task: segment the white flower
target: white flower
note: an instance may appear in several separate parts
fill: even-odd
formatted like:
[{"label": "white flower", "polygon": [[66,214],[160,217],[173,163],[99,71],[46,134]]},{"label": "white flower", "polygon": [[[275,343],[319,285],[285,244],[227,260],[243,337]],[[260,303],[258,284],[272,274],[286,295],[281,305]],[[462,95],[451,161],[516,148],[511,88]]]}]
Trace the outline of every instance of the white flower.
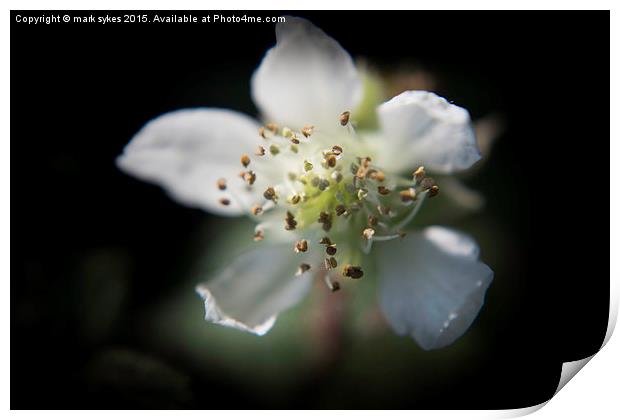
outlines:
[{"label": "white flower", "polygon": [[273,326],[278,313],[299,302],[308,292],[312,279],[321,278],[332,291],[361,281],[371,257],[378,268],[380,283],[379,303],[389,323],[397,333],[411,335],[425,350],[447,346],[464,333],[479,312],[494,272],[478,260],[479,248],[470,237],[442,227],[431,227],[407,235],[403,234],[425,202],[441,188],[426,173],[448,174],[469,167],[480,158],[468,111],[426,91],[406,91],[378,107],[379,132],[355,132],[355,110],[361,96],[361,80],[350,56],[337,42],[306,20],[291,17],[276,26],[277,44],[268,51],[252,78],[252,96],[267,124],[263,126],[251,118],[233,111],[209,108],[175,111],[152,120],[133,138],[117,161],[119,168],[143,180],[159,184],[178,202],[225,216],[248,215],[257,220],[255,248],[226,265],[218,275],[196,288],[205,301],[207,321],[262,335]]}]

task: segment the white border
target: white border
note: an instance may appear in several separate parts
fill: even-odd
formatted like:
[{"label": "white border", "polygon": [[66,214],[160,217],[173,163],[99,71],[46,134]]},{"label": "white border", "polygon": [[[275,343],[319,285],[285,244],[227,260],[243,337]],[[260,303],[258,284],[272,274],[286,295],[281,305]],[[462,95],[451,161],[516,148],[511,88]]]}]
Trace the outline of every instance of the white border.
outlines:
[{"label": "white border", "polygon": [[[10,319],[10,295],[9,291],[10,265],[10,161],[9,123],[10,101],[9,54],[9,9],[64,9],[123,10],[201,9],[224,10],[295,10],[348,9],[352,6],[361,9],[384,9],[454,10],[477,9],[519,10],[529,9],[538,10],[591,9],[612,10],[615,2],[591,0],[587,2],[568,0],[555,2],[538,0],[504,1],[479,0],[425,1],[416,2],[383,0],[379,2],[364,0],[337,3],[331,0],[300,1],[293,3],[281,0],[244,1],[217,0],[208,2],[195,0],[177,0],[173,2],[125,0],[93,1],[86,3],[82,1],[26,1],[20,2],[11,0],[2,23],[0,43],[4,60],[1,69],[3,82],[1,90],[3,110],[0,114],[4,135],[2,139],[1,196],[3,200],[1,232],[3,239],[0,260],[4,273],[4,313],[3,322],[5,342],[0,348],[2,355],[2,401],[7,410],[10,405],[10,347],[9,343]],[[620,370],[618,358],[620,347],[617,338],[609,341],[618,313],[618,281],[620,277],[620,247],[618,218],[610,220],[611,298],[610,321],[604,347],[585,368],[579,379],[571,382],[547,404],[519,410],[479,411],[351,412],[321,412],[320,417],[374,418],[378,415],[410,419],[414,416],[424,418],[492,418],[519,416],[546,407],[532,415],[536,418],[582,419],[587,416],[595,418],[614,418],[619,414],[617,393]],[[610,144],[611,189],[620,185],[620,170],[617,122],[618,118],[618,84],[612,76],[611,85],[611,139],[617,139]],[[12,416],[27,418],[44,416],[53,419],[107,418],[111,414],[107,412],[58,411],[52,412],[12,411]],[[611,10],[611,75],[618,75],[618,45],[617,14]],[[280,418],[289,420],[291,415],[310,418],[315,413],[277,411],[279,412],[254,412],[252,416],[267,417],[271,420]],[[167,418],[173,413],[163,412],[116,412],[112,415],[130,418]],[[219,411],[211,414],[219,420],[234,419],[247,416],[247,412]],[[620,215],[619,194],[610,193],[610,214]],[[175,416],[191,417],[203,420],[204,412],[174,412]],[[573,369],[579,362],[565,366]]]}]

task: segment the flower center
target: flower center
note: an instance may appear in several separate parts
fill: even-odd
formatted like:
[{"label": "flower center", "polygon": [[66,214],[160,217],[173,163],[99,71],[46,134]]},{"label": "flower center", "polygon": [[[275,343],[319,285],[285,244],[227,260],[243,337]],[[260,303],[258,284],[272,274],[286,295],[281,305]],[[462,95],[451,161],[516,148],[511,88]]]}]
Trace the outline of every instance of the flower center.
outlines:
[{"label": "flower center", "polygon": [[[307,263],[301,264],[298,274],[312,269],[325,270],[325,281],[332,291],[340,287],[335,275],[351,278],[363,277],[364,255],[369,253],[374,242],[397,239],[404,236],[403,230],[413,219],[427,198],[438,194],[438,188],[434,181],[426,176],[423,167],[418,168],[410,179],[385,172],[373,159],[374,145],[358,135],[349,120],[351,113],[345,112],[339,117],[341,132],[324,132],[312,126],[304,126],[298,132],[272,123],[260,128],[259,134],[265,142],[256,149],[254,163],[245,153],[241,158],[241,164],[246,169],[240,174],[251,190],[258,176],[275,182],[263,191],[264,204],[255,204],[248,212],[261,220],[255,231],[254,240],[262,240],[270,228],[281,229],[294,233],[295,242],[292,251],[303,254],[315,247],[320,247],[324,258],[322,267],[314,267]],[[225,187],[225,180],[218,180],[218,188]]]}]

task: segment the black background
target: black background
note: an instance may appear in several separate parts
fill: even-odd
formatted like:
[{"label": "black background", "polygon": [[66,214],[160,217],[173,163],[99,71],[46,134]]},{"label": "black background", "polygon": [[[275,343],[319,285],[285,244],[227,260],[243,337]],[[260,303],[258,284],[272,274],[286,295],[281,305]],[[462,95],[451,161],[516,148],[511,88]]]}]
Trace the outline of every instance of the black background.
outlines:
[{"label": "black background", "polygon": [[[266,407],[224,377],[195,376],[183,362],[135,341],[130,321],[101,343],[81,340],[72,306],[75,302],[75,265],[85,251],[112,246],[124,249],[133,266],[128,322],[141,307],[166,296],[174,285],[174,267],[190,260],[184,248],[204,213],[174,204],[163,192],[120,173],[112,163],[133,134],[149,119],[169,110],[194,106],[233,107],[256,116],[249,94],[249,77],[264,53],[275,41],[273,24],[118,24],[114,25],[74,24],[30,25],[15,23],[15,15],[37,16],[41,11],[11,13],[11,408],[131,408],[136,407],[225,408]],[[515,408],[539,403],[553,396],[563,361],[584,358],[599,349],[605,332],[608,310],[608,266],[609,12],[355,12],[294,12],[312,20],[352,53],[389,66],[405,55],[412,56],[446,79],[445,90],[478,117],[495,110],[503,113],[509,125],[485,170],[474,183],[488,198],[493,211],[506,221],[516,250],[514,268],[505,280],[516,284],[508,316],[492,328],[494,347],[485,369],[446,382],[443,394],[430,393],[412,401],[405,387],[387,399],[388,405],[346,398],[333,408]],[[165,398],[145,404],[117,394],[94,392],[83,384],[82,369],[98,348],[119,344],[160,357],[189,373],[194,398],[179,404],[167,404]],[[310,396],[299,395],[286,406],[316,408]],[[481,314],[480,325],[493,325],[493,318]],[[70,12],[74,15],[103,15],[107,12]],[[485,173],[501,174],[499,178],[485,179]],[[261,16],[285,14],[261,12]]]}]

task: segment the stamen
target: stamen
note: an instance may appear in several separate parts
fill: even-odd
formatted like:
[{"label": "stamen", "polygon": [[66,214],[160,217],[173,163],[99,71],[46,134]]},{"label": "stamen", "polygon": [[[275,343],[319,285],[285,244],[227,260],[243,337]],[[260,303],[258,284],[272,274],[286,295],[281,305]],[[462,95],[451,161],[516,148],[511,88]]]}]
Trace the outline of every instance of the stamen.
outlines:
[{"label": "stamen", "polygon": [[328,167],[333,168],[336,166],[337,160],[335,155],[333,153],[326,158],[326,163]]},{"label": "stamen", "polygon": [[301,197],[299,194],[295,194],[291,196],[288,201],[292,204],[295,205],[299,203],[301,199]]},{"label": "stamen", "polygon": [[318,186],[318,187],[320,191],[324,191],[328,188],[330,184],[328,180],[324,179],[320,179]]},{"label": "stamen", "polygon": [[335,207],[335,212],[337,216],[340,216],[346,212],[346,208],[344,205],[340,204]]},{"label": "stamen", "polygon": [[387,195],[391,193],[391,190],[387,188],[386,187],[381,185],[380,187],[379,185],[377,189],[379,194],[383,195]]},{"label": "stamen", "polygon": [[425,191],[428,190],[430,190],[435,184],[436,186],[434,179],[433,179],[429,177],[426,177],[421,180],[420,185],[421,189]]},{"label": "stamen", "polygon": [[353,266],[349,264],[345,264],[343,268],[343,275],[346,277],[350,277],[354,279],[358,279],[362,277],[364,273],[363,272],[360,266]]},{"label": "stamen", "polygon": [[256,204],[251,207],[251,213],[256,216],[262,214],[263,210],[263,209],[260,205]]},{"label": "stamen", "polygon": [[370,240],[375,234],[375,230],[371,228],[367,228],[363,230],[362,235],[366,240]]},{"label": "stamen", "polygon": [[282,130],[282,136],[286,138],[292,137],[293,133],[290,128],[286,127],[283,127]]},{"label": "stamen", "polygon": [[273,201],[275,204],[276,202],[278,197],[276,192],[274,188],[272,187],[268,187],[265,191],[263,195],[265,199]]},{"label": "stamen", "polygon": [[227,187],[226,180],[225,178],[219,178],[217,181],[217,186],[219,189],[220,190],[226,190]]},{"label": "stamen", "polygon": [[258,146],[258,147],[255,153],[256,156],[264,156],[265,154],[265,150],[263,146]]},{"label": "stamen", "polygon": [[337,265],[337,260],[333,257],[328,257],[330,258],[325,258],[324,263],[326,270],[329,270],[333,268],[336,268],[338,264]]},{"label": "stamen", "polygon": [[310,162],[306,160],[304,160],[304,171],[307,172],[311,171],[313,168],[313,164]]},{"label": "stamen", "polygon": [[267,123],[265,127],[270,131],[275,134],[276,133],[278,129],[278,125],[274,123]]},{"label": "stamen", "polygon": [[228,198],[220,198],[219,200],[220,204],[226,206],[230,205],[231,202],[230,201]]},{"label": "stamen", "polygon": [[335,245],[333,244],[331,244],[326,247],[326,253],[331,256],[335,255],[337,251],[337,249]]},{"label": "stamen", "polygon": [[264,139],[266,139],[265,132],[265,127],[260,127],[258,133],[259,131],[259,136],[263,138]]},{"label": "stamen", "polygon": [[314,128],[314,126],[310,125],[306,125],[308,126],[304,126],[301,130],[301,133],[307,138],[311,136],[313,132]]},{"label": "stamen", "polygon": [[303,239],[296,242],[295,247],[294,249],[296,253],[305,252],[307,252],[308,248],[308,244],[307,240]]},{"label": "stamen", "polygon": [[285,228],[287,230],[295,230],[297,223],[293,214],[289,211],[287,211],[287,214],[285,220],[286,223]]},{"label": "stamen", "polygon": [[300,141],[296,136],[292,135],[290,139],[291,142],[295,145],[301,144],[300,143]]},{"label": "stamen", "polygon": [[256,180],[256,175],[253,171],[249,171],[244,174],[244,179],[250,186],[253,185]]},{"label": "stamen", "polygon": [[340,124],[345,127],[348,123],[350,118],[350,112],[348,111],[344,111],[339,117]]},{"label": "stamen", "polygon": [[279,154],[280,150],[279,147],[274,144],[272,144],[269,149],[271,154],[274,156],[278,154]]},{"label": "stamen", "polygon": [[439,193],[439,188],[437,185],[433,185],[429,190],[429,198],[431,198],[435,196]]},{"label": "stamen", "polygon": [[342,181],[343,177],[343,175],[338,171],[334,171],[331,175],[331,177],[336,183],[340,183]]},{"label": "stamen", "polygon": [[320,223],[322,223],[322,226],[325,231],[329,231],[331,229],[332,225],[332,217],[329,213],[322,211],[319,216],[318,221]]},{"label": "stamen", "polygon": [[378,222],[378,218],[377,217],[373,215],[369,215],[368,218],[368,224],[371,226],[376,226]]},{"label": "stamen", "polygon": [[371,170],[368,174],[368,178],[375,180],[379,182],[383,182],[385,179],[385,174],[381,171],[375,170]]},{"label": "stamen", "polygon": [[406,203],[414,201],[417,198],[415,190],[413,188],[409,188],[409,189],[401,191],[399,193],[401,200],[402,201]]},{"label": "stamen", "polygon": [[262,241],[264,238],[264,234],[262,230],[256,230],[253,237],[254,241]]},{"label": "stamen", "polygon": [[343,148],[337,145],[334,145],[332,148],[332,152],[336,155],[338,156],[342,154],[343,152]]},{"label": "stamen", "polygon": [[420,166],[412,173],[413,177],[416,182],[419,181],[425,177],[425,170],[424,166]]},{"label": "stamen", "polygon": [[329,237],[324,237],[318,242],[321,244],[327,245],[331,245],[332,243]]},{"label": "stamen", "polygon": [[324,277],[324,281],[329,289],[333,292],[340,290],[340,283],[337,281],[332,281],[329,275],[327,275]]},{"label": "stamen", "polygon": [[303,264],[300,264],[296,273],[297,276],[299,276],[308,271],[312,268],[311,267],[310,265],[306,263],[301,263]]},{"label": "stamen", "polygon": [[240,160],[243,166],[246,167],[250,164],[250,159],[248,155],[247,154],[243,154]]},{"label": "stamen", "polygon": [[299,149],[298,148],[295,144],[291,144],[293,145],[290,145],[290,148],[291,152],[296,153],[298,153]]}]

